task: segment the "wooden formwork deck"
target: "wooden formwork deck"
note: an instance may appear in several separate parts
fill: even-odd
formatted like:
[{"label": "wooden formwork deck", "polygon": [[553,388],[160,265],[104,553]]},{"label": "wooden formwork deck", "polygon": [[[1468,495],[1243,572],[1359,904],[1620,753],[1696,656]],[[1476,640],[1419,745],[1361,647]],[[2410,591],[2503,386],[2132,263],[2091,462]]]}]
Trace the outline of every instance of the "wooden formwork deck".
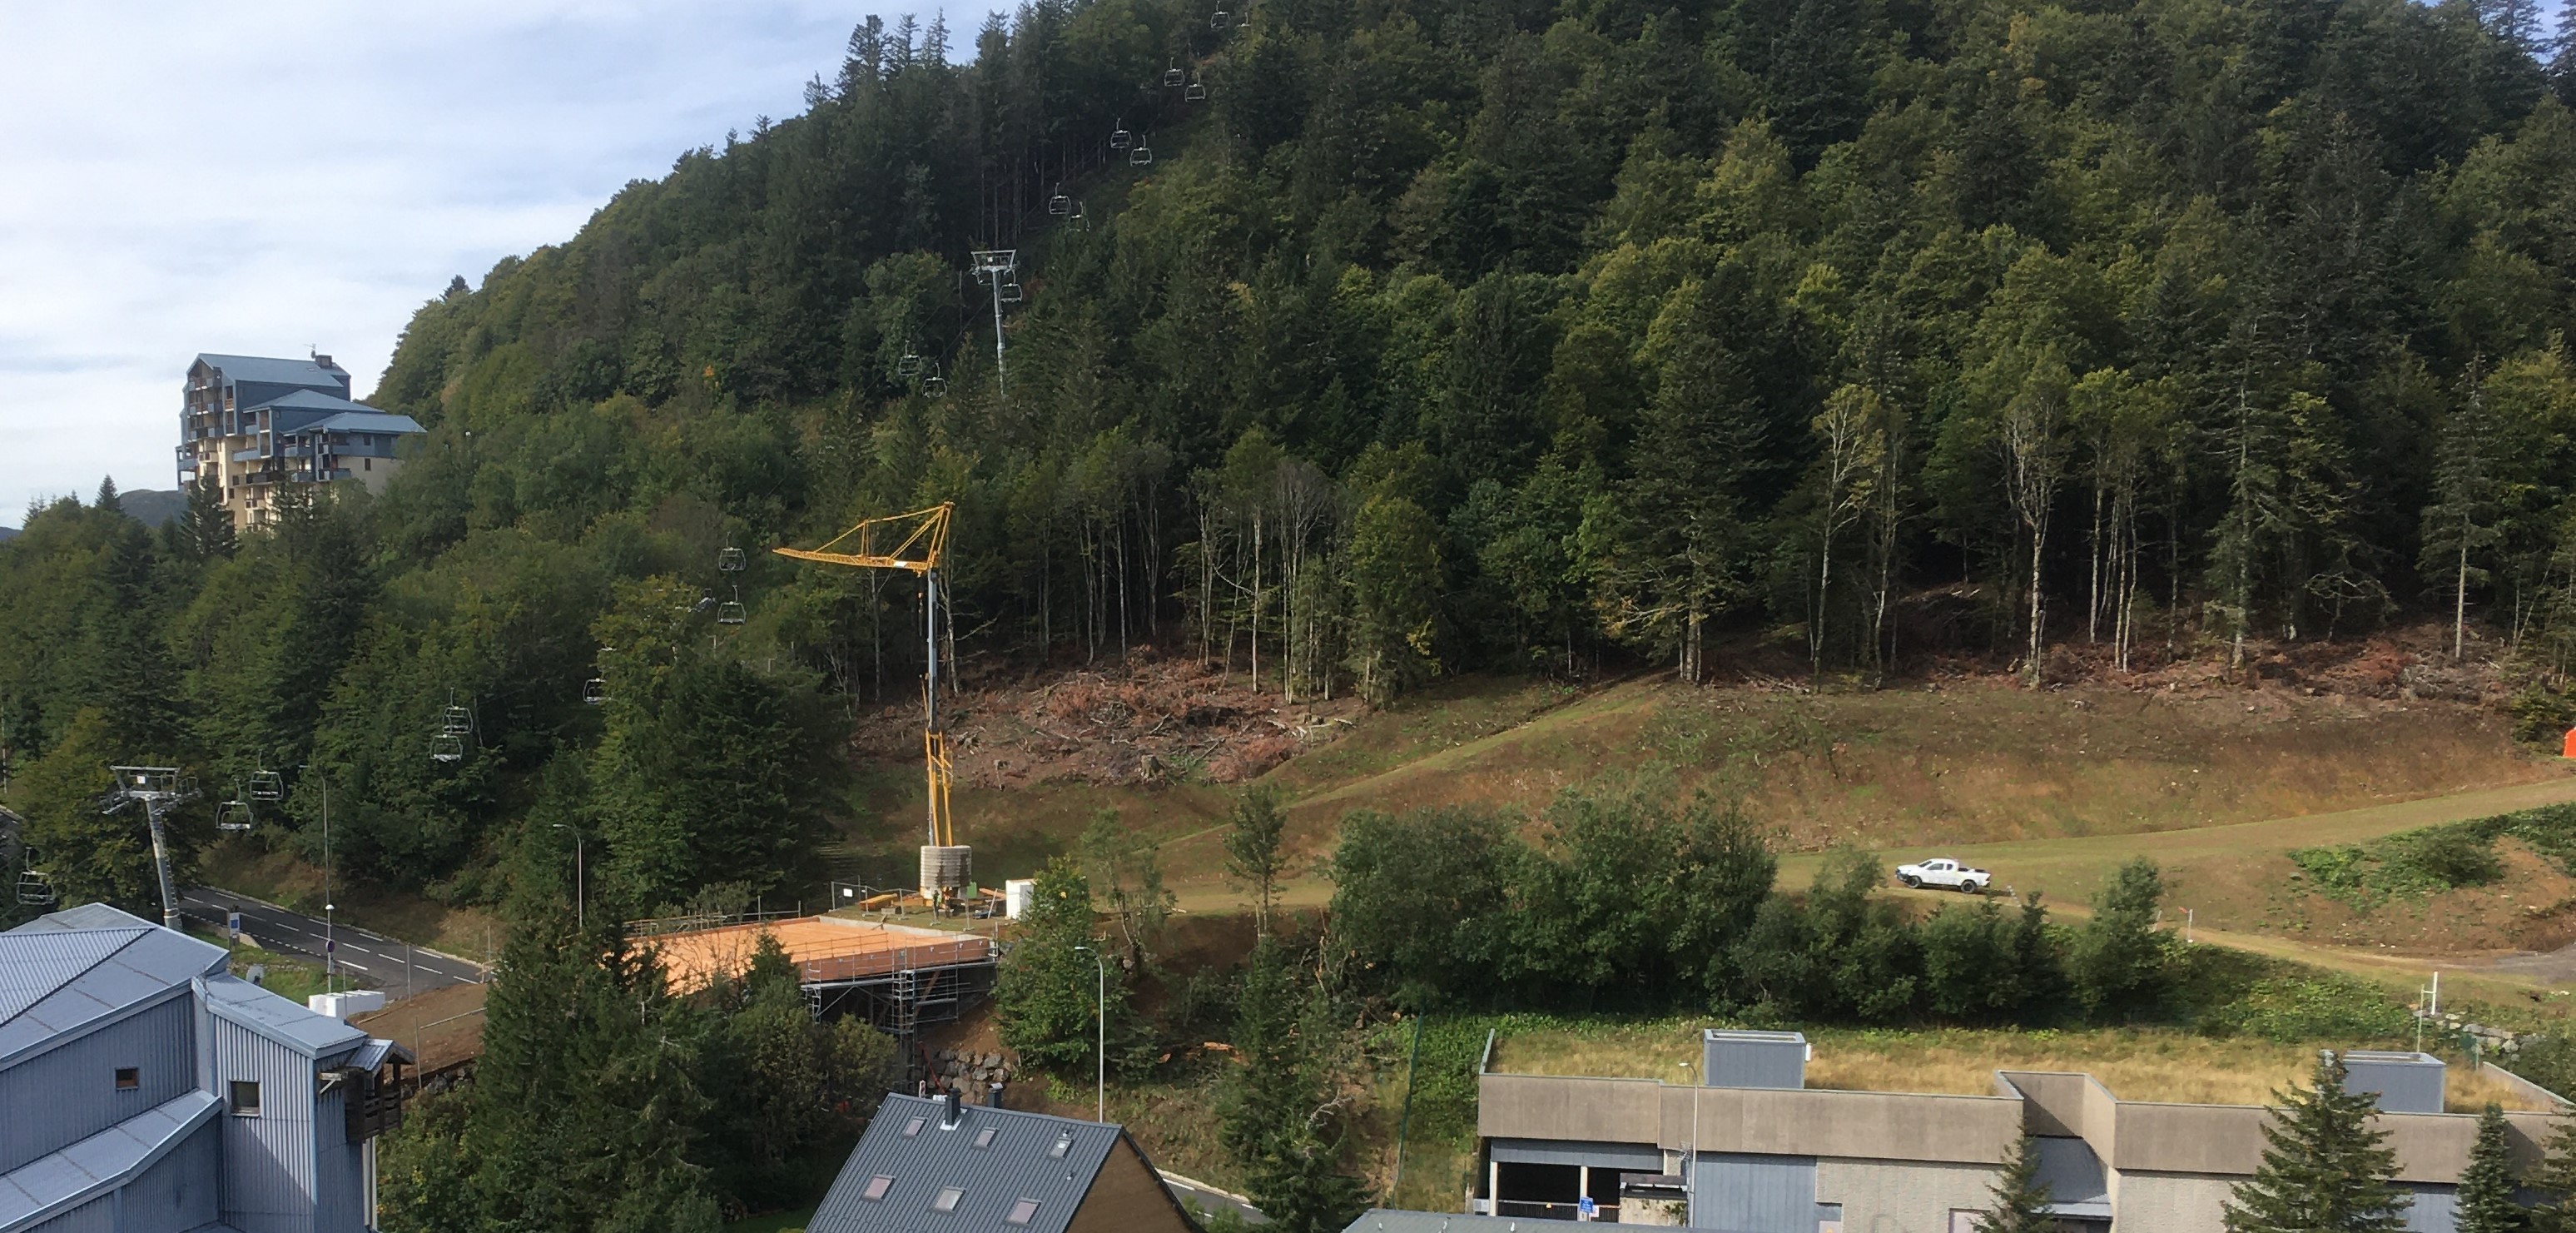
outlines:
[{"label": "wooden formwork deck", "polygon": [[775,937],[808,984],[865,979],[905,969],[929,969],[985,963],[993,958],[993,941],[981,936],[879,922],[819,916],[666,934],[642,940],[658,952],[674,990],[700,989],[715,979],[736,977],[748,969],[763,934]]}]

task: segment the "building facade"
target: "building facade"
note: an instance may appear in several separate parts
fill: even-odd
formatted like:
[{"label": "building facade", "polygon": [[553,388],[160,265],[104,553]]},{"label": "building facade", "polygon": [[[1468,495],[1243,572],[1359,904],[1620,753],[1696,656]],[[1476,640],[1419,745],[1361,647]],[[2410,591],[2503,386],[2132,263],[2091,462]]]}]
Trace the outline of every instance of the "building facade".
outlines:
[{"label": "building facade", "polygon": [[378,492],[402,462],[401,444],[425,432],[415,420],[351,401],[351,377],[327,355],[317,354],[305,360],[200,353],[189,368],[184,385],[177,467],[181,489],[212,484],[239,531],[275,522],[279,494],[292,485],[355,480]]},{"label": "building facade", "polygon": [[[2034,1135],[2060,1227],[2066,1233],[2223,1233],[2223,1203],[2260,1165],[2269,1108],[2121,1100],[2091,1075],[1998,1070],[1991,1095],[1807,1089],[1802,1076],[1807,1043],[1795,1033],[1710,1032],[1697,1086],[1651,1080],[1486,1073],[1479,1078],[1483,1171],[1471,1211],[1505,1218],[1576,1219],[1587,1197],[1598,1219],[1738,1233],[1965,1233],[1990,1205],[1992,1187],[2023,1134]],[[2345,1053],[2352,1089],[2375,1093],[2398,1165],[2397,1181],[2413,1195],[2408,1227],[2414,1233],[2452,1233],[2454,1192],[2474,1138],[2476,1116],[2443,1112],[2444,1064],[2426,1054]],[[2508,1113],[2519,1168],[2535,1164],[2557,1118],[2547,1114]]]},{"label": "building facade", "polygon": [[1076,1233],[1196,1233],[1196,1226],[1139,1146],[1117,1125],[968,1104],[952,1091],[940,1099],[889,1094],[808,1224],[811,1233]]},{"label": "building facade", "polygon": [[51,914],[0,935],[0,1233],[356,1233],[373,1227],[373,1139],[399,1121],[399,1068],[410,1060],[397,1046],[227,975],[225,950],[98,904]]}]

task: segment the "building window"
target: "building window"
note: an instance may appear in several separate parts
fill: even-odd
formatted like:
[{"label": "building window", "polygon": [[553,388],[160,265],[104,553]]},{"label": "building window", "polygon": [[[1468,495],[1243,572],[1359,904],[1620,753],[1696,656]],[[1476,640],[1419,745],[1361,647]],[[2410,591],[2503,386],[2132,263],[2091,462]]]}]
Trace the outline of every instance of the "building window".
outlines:
[{"label": "building window", "polygon": [[1051,1158],[1061,1159],[1067,1155],[1072,1139],[1068,1132],[1060,1135],[1052,1147],[1049,1154]]},{"label": "building window", "polygon": [[988,1126],[979,1132],[974,1142],[975,1147],[981,1149],[987,1149],[991,1147],[998,1133],[998,1127]]},{"label": "building window", "polygon": [[260,1084],[256,1081],[236,1081],[229,1084],[231,1114],[247,1118],[261,1116],[261,1099]]},{"label": "building window", "polygon": [[913,1117],[907,1123],[903,1131],[903,1136],[908,1138],[917,1136],[926,1124],[926,1119],[922,1117]]},{"label": "building window", "polygon": [[131,1067],[125,1067],[114,1070],[114,1086],[117,1091],[134,1091],[140,1089],[139,1068]]},{"label": "building window", "polygon": [[889,1192],[894,1179],[887,1175],[877,1175],[872,1177],[863,1190],[862,1198],[869,1201],[882,1201]]},{"label": "building window", "polygon": [[1021,1197],[1015,1203],[1006,1217],[1006,1223],[1017,1226],[1025,1226],[1031,1223],[1039,1207],[1039,1201]]},{"label": "building window", "polygon": [[943,1188],[934,1199],[931,1206],[933,1211],[941,1213],[953,1213],[962,1199],[962,1188],[952,1186]]}]

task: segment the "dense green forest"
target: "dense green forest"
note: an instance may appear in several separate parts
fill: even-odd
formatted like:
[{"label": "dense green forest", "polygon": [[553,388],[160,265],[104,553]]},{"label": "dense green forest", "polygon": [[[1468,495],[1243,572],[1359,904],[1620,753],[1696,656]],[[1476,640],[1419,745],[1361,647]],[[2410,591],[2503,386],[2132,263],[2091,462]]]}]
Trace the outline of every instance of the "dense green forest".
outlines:
[{"label": "dense green forest", "polygon": [[[802,568],[759,551],[935,500],[957,501],[953,641],[970,669],[1112,657],[1145,642],[1231,659],[1284,693],[1396,695],[1442,672],[1663,665],[1700,679],[1716,646],[1754,643],[1869,682],[1932,650],[1971,650],[2039,676],[2068,647],[2114,666],[2370,630],[2406,616],[2472,621],[2547,669],[2576,635],[2576,113],[2576,80],[2528,1],[2278,0],[1511,2],[1459,6],[1266,0],[1230,15],[1166,0],[1030,3],[953,49],[943,28],[867,21],[801,116],[760,122],[619,193],[573,238],[454,284],[418,311],[372,399],[432,429],[384,494],[324,492],[239,541],[197,509],[156,537],[102,499],[38,509],[0,555],[0,732],[35,842],[73,893],[145,902],[138,838],[82,808],[110,757],[178,759],[212,786],[282,767],[295,785],[260,834],[311,851],[326,791],[342,868],[458,900],[499,902],[501,849],[520,820],[543,815],[600,840],[597,894],[642,913],[719,883],[780,892],[833,809],[819,774],[843,715],[916,690],[918,594],[910,580]],[[428,757],[452,707],[469,717],[460,760]],[[1005,287],[978,281],[970,251],[1013,249]]]}]

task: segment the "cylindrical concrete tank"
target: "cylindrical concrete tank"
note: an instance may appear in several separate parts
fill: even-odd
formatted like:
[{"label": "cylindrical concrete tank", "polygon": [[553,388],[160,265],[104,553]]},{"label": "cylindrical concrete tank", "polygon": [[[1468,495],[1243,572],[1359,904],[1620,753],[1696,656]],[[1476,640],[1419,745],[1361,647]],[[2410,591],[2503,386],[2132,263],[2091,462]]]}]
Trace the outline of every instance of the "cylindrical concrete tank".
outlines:
[{"label": "cylindrical concrete tank", "polygon": [[971,848],[964,845],[945,846],[925,845],[920,850],[920,886],[925,896],[942,891],[960,890],[968,884],[971,874]]}]

